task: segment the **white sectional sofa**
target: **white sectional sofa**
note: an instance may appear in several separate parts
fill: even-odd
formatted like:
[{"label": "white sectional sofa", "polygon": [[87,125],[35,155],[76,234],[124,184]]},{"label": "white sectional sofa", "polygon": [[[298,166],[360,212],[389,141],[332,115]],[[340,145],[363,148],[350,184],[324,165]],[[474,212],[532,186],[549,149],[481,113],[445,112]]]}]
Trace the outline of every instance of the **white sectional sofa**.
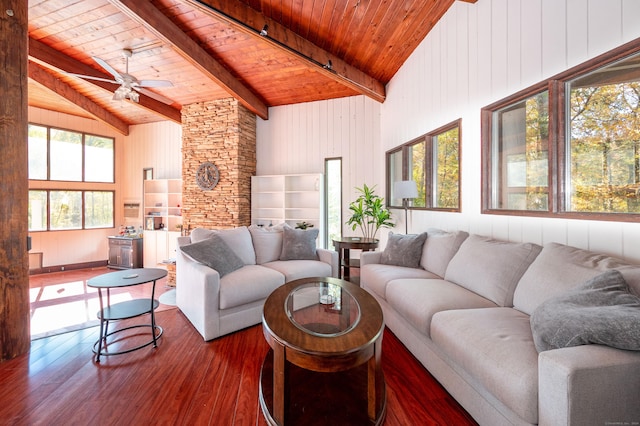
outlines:
[{"label": "white sectional sofa", "polygon": [[189,237],[179,237],[176,258],[176,304],[206,341],[261,322],[264,301],[273,290],[288,281],[308,277],[338,276],[338,261],[337,252],[315,247],[316,231],[303,231],[281,226],[264,228],[253,226],[221,230],[194,229]]},{"label": "white sectional sofa", "polygon": [[[481,425],[536,424],[551,426],[570,425],[634,425],[640,421],[640,266],[628,264],[608,256],[558,244],[537,245],[505,242],[457,231],[430,230],[413,266],[384,264],[390,260],[411,258],[395,244],[391,257],[383,251],[361,253],[361,283],[381,304],[387,326],[432,374]],[[599,313],[604,313],[606,328],[591,322]],[[602,274],[613,269],[619,270],[623,283],[611,283],[612,276],[621,277],[615,272]],[[596,300],[604,295],[605,300],[613,294],[618,305]],[[391,234],[388,245],[400,237]],[[586,288],[583,283],[593,280]]]}]

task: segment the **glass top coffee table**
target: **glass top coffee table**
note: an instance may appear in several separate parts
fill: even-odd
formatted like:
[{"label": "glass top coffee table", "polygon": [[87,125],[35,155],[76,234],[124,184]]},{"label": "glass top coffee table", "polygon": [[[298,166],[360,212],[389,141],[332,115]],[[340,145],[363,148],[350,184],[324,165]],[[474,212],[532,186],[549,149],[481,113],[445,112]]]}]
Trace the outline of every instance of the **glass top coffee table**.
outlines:
[{"label": "glass top coffee table", "polygon": [[384,326],[382,311],[376,300],[363,289],[346,281],[330,277],[300,279],[287,283],[274,291],[265,302],[263,314],[263,328],[265,337],[271,348],[263,364],[260,383],[260,403],[266,420],[272,425],[293,424],[381,424],[384,419],[386,404],[385,387],[381,364],[381,349]]}]

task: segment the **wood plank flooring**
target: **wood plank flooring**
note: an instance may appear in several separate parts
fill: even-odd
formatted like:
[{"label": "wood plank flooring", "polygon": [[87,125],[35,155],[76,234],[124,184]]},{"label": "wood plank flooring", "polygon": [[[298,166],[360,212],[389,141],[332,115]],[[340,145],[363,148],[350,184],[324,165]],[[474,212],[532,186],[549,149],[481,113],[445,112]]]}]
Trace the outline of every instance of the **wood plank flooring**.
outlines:
[{"label": "wood plank flooring", "polygon": [[[261,364],[268,349],[260,325],[205,343],[178,308],[157,313],[157,322],[165,329],[157,349],[150,347],[127,354],[102,358],[100,364],[94,363],[91,348],[98,336],[98,327],[63,334],[34,341],[30,353],[0,364],[0,425],[64,424],[135,425],[154,424],[179,425],[266,425],[258,403],[258,384]],[[388,329],[383,339],[383,368],[387,385],[387,406],[386,425],[474,425],[474,421],[410,354]],[[136,320],[123,321],[122,326]]]},{"label": "wood plank flooring", "polygon": [[[258,401],[260,367],[269,348],[258,325],[205,343],[179,309],[169,308],[156,314],[157,323],[165,329],[157,349],[150,346],[132,353],[101,358],[101,363],[95,363],[92,348],[99,335],[98,326],[34,340],[30,353],[0,364],[0,425],[148,425],[266,425]],[[382,359],[388,401],[385,425],[476,425],[474,421],[405,348],[390,331],[385,330]],[[112,350],[148,339],[150,334],[139,335],[134,331],[112,346]],[[147,321],[149,316],[118,322],[119,327]]]}]

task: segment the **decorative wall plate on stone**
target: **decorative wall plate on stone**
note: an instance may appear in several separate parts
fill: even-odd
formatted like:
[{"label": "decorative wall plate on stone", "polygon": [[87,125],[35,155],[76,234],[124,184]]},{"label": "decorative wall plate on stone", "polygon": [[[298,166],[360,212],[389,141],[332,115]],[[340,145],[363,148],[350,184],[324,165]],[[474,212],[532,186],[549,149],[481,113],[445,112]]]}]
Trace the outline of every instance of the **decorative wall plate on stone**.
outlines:
[{"label": "decorative wall plate on stone", "polygon": [[210,190],[214,188],[217,184],[219,180],[219,172],[217,167],[213,163],[209,162],[203,162],[199,167],[196,174],[196,181],[198,186],[203,190]]}]

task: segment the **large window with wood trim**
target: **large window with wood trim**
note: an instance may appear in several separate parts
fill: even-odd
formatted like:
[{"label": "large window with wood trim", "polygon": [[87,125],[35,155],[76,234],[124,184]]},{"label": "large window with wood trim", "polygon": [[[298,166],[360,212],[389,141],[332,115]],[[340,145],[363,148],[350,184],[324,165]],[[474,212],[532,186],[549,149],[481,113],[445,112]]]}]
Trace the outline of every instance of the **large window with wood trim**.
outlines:
[{"label": "large window with wood trim", "polygon": [[28,136],[28,170],[30,182],[28,214],[28,228],[30,232],[104,228],[114,228],[114,142],[113,138],[29,123]]},{"label": "large window with wood trim", "polygon": [[640,209],[640,40],[608,53],[515,95],[487,107],[482,110],[483,178],[483,212],[488,213],[557,216],[604,220],[636,220]]},{"label": "large window with wood trim", "polygon": [[417,196],[409,200],[408,208],[460,211],[460,148],[461,144],[459,119],[443,127],[439,128],[401,146],[387,152],[387,202],[390,207],[403,207],[403,199],[398,197],[395,193],[398,181],[415,181],[417,189]]}]

